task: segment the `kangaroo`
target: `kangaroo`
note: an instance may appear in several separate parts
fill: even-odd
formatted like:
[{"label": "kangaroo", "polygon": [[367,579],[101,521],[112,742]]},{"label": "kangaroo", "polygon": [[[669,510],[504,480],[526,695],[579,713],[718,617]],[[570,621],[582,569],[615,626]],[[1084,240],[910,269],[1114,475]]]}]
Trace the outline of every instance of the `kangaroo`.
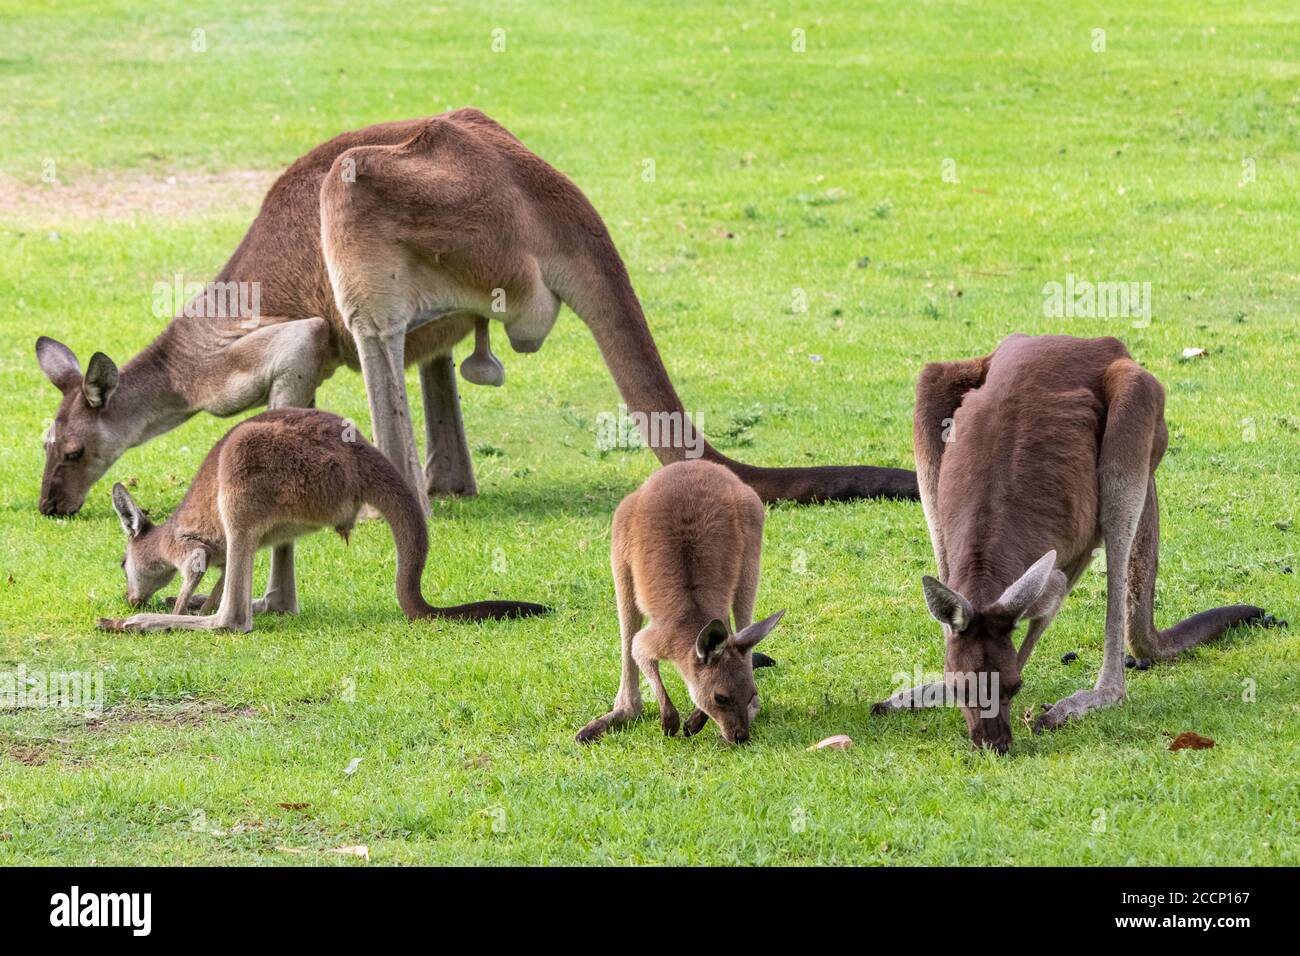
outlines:
[{"label": "kangaroo", "polygon": [[[468,381],[499,385],[505,374],[488,347],[489,320],[500,323],[515,352],[538,351],[565,303],[587,324],[630,412],[677,420],[669,432],[682,435],[690,423],[664,367],[629,276],[603,220],[577,186],[481,111],[462,109],[433,117],[380,124],[338,136],[300,157],[271,187],[254,222],[216,279],[194,297],[158,337],[120,370],[105,353],[96,353],[84,375],[71,349],[44,335],[36,342],[39,365],[64,396],[47,437],[39,510],[46,515],[75,514],[92,486],[125,451],[176,427],[201,410],[228,417],[258,405],[310,407],[318,384],[342,364],[362,372],[376,444],[398,468],[427,512],[427,495],[473,495],[477,488],[462,422],[451,351],[474,330],[476,349],[461,371]],[[759,468],[733,461],[702,442],[702,455],[736,471],[765,500],[811,501],[883,496],[916,498],[914,472],[878,467]],[[403,372],[409,364],[419,365],[425,412],[426,462],[420,469]],[[690,457],[685,443],[659,440],[651,448],[664,464]]]},{"label": "kangaroo", "polygon": [[[241,422],[220,439],[205,458],[178,509],[162,524],[155,526],[119,482],[112,489],[113,504],[129,541],[122,565],[127,579],[127,602],[141,607],[181,570],[182,584],[171,614],[139,613],[123,620],[101,619],[102,629],[150,631],[172,629],[252,631],[253,613],[273,609],[298,611],[293,561],[274,575],[284,589],[274,606],[251,600],[253,558],[259,548],[273,547],[273,563],[285,552],[276,547],[323,527],[334,527],[346,541],[362,506],[369,504],[389,523],[397,549],[396,593],[402,610],[411,618],[488,619],[526,616],[546,612],[542,605],[510,601],[484,601],[444,608],[433,607],[423,599],[420,583],[428,548],[426,520],[411,490],[386,457],[357,433],[354,425],[328,412],[300,409],[270,410]],[[209,566],[221,567],[220,581],[207,597],[194,593]],[[200,617],[185,614],[197,604]]]},{"label": "kangaroo", "polygon": [[[923,592],[929,612],[941,623],[946,641],[945,682],[905,690],[874,706],[876,714],[936,704],[952,696],[962,707],[972,744],[1005,753],[1011,744],[1010,701],[1020,689],[1022,672],[1034,647],[1102,543],[1106,551],[1107,605],[1103,659],[1097,684],[1045,707],[1033,726],[1036,733],[1125,698],[1125,642],[1137,658],[1162,661],[1214,639],[1238,623],[1280,624],[1258,607],[1240,604],[1201,612],[1166,630],[1156,630],[1153,613],[1159,537],[1158,503],[1154,475],[1168,444],[1162,385],[1135,362],[1119,339],[1013,335],[1005,339],[991,356],[926,365],[918,381],[914,423],[914,444],[922,502],[940,577],[923,577]],[[1028,624],[1018,651],[1011,636],[1019,621]],[[971,699],[971,683],[981,699]]]},{"label": "kangaroo", "polygon": [[[682,723],[660,677],[658,661],[667,659],[677,666],[695,706],[685,723],[685,736],[695,735],[712,717],[727,743],[746,743],[760,705],[753,673],[753,648],[776,627],[785,610],[752,624],[759,579],[764,507],[758,495],[727,468],[705,461],[686,461],[663,467],[620,503],[614,515],[611,539],[611,563],[619,612],[622,655],[620,685],[612,709],[584,726],[575,737],[580,744],[595,741],[609,728],[636,718],[642,709],[638,670],[648,678],[658,701],[662,730],[673,737]],[[733,613],[736,630],[731,634],[726,621]],[[651,623],[643,628],[643,615],[648,615]]]}]

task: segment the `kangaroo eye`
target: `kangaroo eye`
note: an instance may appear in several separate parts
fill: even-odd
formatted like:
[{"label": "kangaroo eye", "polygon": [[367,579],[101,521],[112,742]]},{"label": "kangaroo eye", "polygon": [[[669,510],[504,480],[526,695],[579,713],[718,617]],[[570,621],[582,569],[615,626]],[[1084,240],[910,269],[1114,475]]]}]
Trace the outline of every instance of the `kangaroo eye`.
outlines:
[{"label": "kangaroo eye", "polygon": [[731,698],[726,695],[719,694],[715,694],[715,703],[721,706],[725,706],[731,704]]},{"label": "kangaroo eye", "polygon": [[82,447],[70,452],[65,453],[64,457],[64,461],[73,462],[80,460],[84,454],[84,447]]}]

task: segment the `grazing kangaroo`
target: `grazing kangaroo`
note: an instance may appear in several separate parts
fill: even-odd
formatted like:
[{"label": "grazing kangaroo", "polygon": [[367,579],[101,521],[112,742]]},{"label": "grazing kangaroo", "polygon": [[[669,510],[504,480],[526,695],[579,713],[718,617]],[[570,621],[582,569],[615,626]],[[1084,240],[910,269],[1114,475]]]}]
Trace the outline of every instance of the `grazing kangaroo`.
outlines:
[{"label": "grazing kangaroo", "polygon": [[[576,738],[580,744],[596,740],[609,728],[637,717],[642,709],[638,670],[648,678],[657,699],[663,733],[675,736],[682,722],[661,680],[658,661],[668,659],[678,667],[695,707],[684,724],[687,737],[696,734],[711,717],[728,743],[746,743],[760,702],[753,674],[752,648],[776,626],[785,611],[751,624],[759,579],[764,507],[757,494],[726,468],[703,460],[675,463],[654,473],[620,504],[613,519],[611,561],[619,613],[622,654],[620,685],[612,710],[582,727]],[[731,634],[726,622],[733,613],[736,631]],[[650,617],[650,624],[642,628],[644,614]]]},{"label": "grazing kangaroo", "polygon": [[[1101,544],[1105,545],[1108,595],[1103,660],[1096,685],[1057,702],[1038,718],[1034,731],[1057,728],[1072,717],[1119,702],[1125,697],[1125,641],[1137,657],[1163,661],[1220,636],[1228,628],[1245,622],[1277,623],[1256,606],[1233,605],[1199,613],[1166,630],[1155,629],[1153,612],[1159,532],[1155,471],[1167,447],[1163,387],[1135,362],[1119,339],[1013,335],[1005,339],[991,356],[927,365],[919,378],[914,419],[914,443],[922,502],[940,575],[922,579],[929,612],[942,623],[946,641],[945,683],[904,690],[873,708],[879,713],[935,704],[956,688],[972,742],[1005,753],[1011,741],[1010,700],[1021,687],[1021,674],[1033,648]],[[1012,631],[1022,619],[1029,623],[1019,651],[1013,646]],[[975,683],[990,699],[973,701],[959,682]]]},{"label": "grazing kangaroo", "polygon": [[[459,406],[450,350],[474,329],[476,353],[461,369],[469,381],[499,385],[504,371],[489,349],[488,320],[500,321],[516,352],[537,352],[565,302],[588,325],[630,411],[676,421],[675,435],[687,428],[685,412],[664,367],[626,269],[601,218],[578,188],[481,111],[463,108],[435,117],[381,124],[338,136],[301,157],[272,185],[251,228],[214,281],[194,298],[155,340],[120,370],[104,353],[95,353],[84,376],[71,350],[46,336],[36,341],[39,364],[64,397],[48,435],[39,509],[46,515],[74,514],[92,486],[125,451],[177,426],[201,410],[225,417],[261,405],[310,407],[318,384],[342,364],[362,371],[376,443],[416,491],[426,511],[428,494],[475,494],[476,487]],[[703,456],[737,472],[765,500],[811,501],[881,496],[916,498],[915,474],[901,469],[865,467],[759,468],[730,460],[704,443]],[[427,460],[421,473],[402,371],[418,363],[423,391]],[[687,458],[687,448],[657,441],[652,449],[664,464]]]},{"label": "grazing kangaroo", "polygon": [[[258,549],[280,545],[323,527],[334,527],[346,541],[362,505],[372,505],[389,523],[397,549],[396,591],[400,607],[411,618],[490,619],[545,613],[542,605],[509,601],[485,601],[445,608],[432,607],[423,598],[420,584],[428,547],[426,521],[413,493],[385,456],[361,437],[351,423],[322,410],[283,409],[264,412],[237,425],[218,441],[204,460],[179,507],[164,524],[154,525],[119,482],[113,489],[113,503],[129,540],[124,563],[130,604],[140,607],[180,571],[184,577],[172,614],[141,613],[122,620],[102,619],[100,626],[110,630],[223,629],[250,632],[255,610],[298,611],[292,562],[275,575],[283,588],[257,603],[251,600],[253,558]],[[205,598],[194,593],[209,565],[223,569],[217,587]],[[184,613],[197,603],[200,617]]]}]

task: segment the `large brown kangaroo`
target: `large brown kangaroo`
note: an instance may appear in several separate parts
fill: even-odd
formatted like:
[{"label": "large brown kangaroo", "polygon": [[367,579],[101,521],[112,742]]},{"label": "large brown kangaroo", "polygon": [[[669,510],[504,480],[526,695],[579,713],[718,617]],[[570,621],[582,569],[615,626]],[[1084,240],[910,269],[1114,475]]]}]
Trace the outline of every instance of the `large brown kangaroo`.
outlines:
[{"label": "large brown kangaroo", "polygon": [[[545,612],[542,605],[512,601],[485,601],[443,608],[431,606],[422,595],[421,580],[428,549],[427,525],[414,493],[386,457],[361,437],[353,424],[325,411],[279,408],[242,421],[221,438],[205,458],[179,507],[163,524],[153,524],[120,483],[113,487],[113,502],[129,542],[122,566],[127,578],[127,602],[137,606],[144,604],[180,571],[184,579],[171,614],[139,613],[123,620],[103,619],[99,626],[111,630],[252,630],[254,611],[296,612],[298,607],[292,553],[275,574],[281,589],[256,602],[251,597],[253,561],[257,549],[279,546],[323,527],[334,527],[346,540],[363,505],[373,506],[390,525],[397,551],[396,591],[399,603],[408,617],[476,620],[525,616]],[[209,566],[222,569],[218,583],[207,597],[194,593]],[[284,560],[284,552],[276,548],[272,560]],[[199,616],[186,614],[196,602]]]},{"label": "large brown kangaroo", "polygon": [[[475,481],[461,419],[451,357],[451,347],[478,326],[476,353],[464,372],[469,380],[497,384],[502,375],[487,346],[487,320],[500,320],[515,351],[537,351],[565,302],[588,325],[631,413],[686,416],[659,356],[634,290],[605,224],[579,188],[477,109],[463,109],[430,118],[380,124],[338,136],[299,159],[272,186],[253,225],[216,279],[146,349],[119,370],[104,353],[95,353],[84,374],[70,349],[44,336],[36,342],[41,368],[65,395],[47,439],[40,509],[47,516],[76,512],[92,486],[124,451],[175,427],[199,411],[228,416],[258,406],[310,406],[318,383],[342,363],[363,373],[376,443],[415,487],[427,510],[426,494],[474,494]],[[914,472],[868,467],[760,468],[732,461],[704,443],[703,456],[731,468],[766,501],[918,496]],[[420,365],[428,446],[422,474],[402,374],[409,364]],[[193,306],[251,286],[256,291],[257,315]],[[663,442],[652,449],[664,464],[687,458],[687,449]]]},{"label": "large brown kangaroo", "polygon": [[[1058,727],[1069,719],[1125,698],[1125,641],[1139,659],[1167,660],[1246,622],[1277,623],[1258,606],[1235,605],[1202,612],[1162,631],[1153,624],[1159,524],[1154,474],[1167,447],[1163,388],[1153,375],[1141,368],[1118,339],[1014,335],[1005,339],[991,356],[927,365],[919,378],[914,419],[914,444],[922,501],[940,577],[923,579],[925,599],[932,615],[942,623],[946,641],[945,682],[908,689],[874,706],[877,713],[935,705],[959,698],[972,742],[1005,753],[1011,743],[1010,700],[1021,687],[1021,673],[1035,645],[1100,545],[1105,544],[1108,599],[1102,664],[1097,684],[1058,701],[1037,719],[1035,732]],[[1029,623],[1018,652],[1012,642],[1013,630],[1021,620]],[[983,699],[970,699],[973,684]]]}]

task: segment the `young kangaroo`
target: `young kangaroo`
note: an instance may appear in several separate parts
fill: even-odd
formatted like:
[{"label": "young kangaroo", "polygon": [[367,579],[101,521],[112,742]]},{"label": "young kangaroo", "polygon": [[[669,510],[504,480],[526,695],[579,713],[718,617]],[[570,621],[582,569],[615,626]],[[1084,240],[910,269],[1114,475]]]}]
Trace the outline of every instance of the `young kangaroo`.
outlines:
[{"label": "young kangaroo", "polygon": [[[124,562],[130,604],[140,607],[180,571],[184,578],[172,614],[143,613],[121,620],[102,619],[99,626],[110,630],[225,629],[250,632],[255,610],[298,611],[291,548],[276,547],[323,527],[334,527],[346,541],[362,505],[372,505],[390,525],[398,553],[396,587],[400,607],[411,618],[487,619],[526,616],[547,611],[542,605],[509,601],[485,601],[444,608],[433,607],[423,599],[420,583],[428,549],[428,533],[420,504],[395,467],[348,422],[324,411],[288,408],[265,412],[235,425],[208,453],[178,509],[164,524],[154,526],[120,483],[113,486],[113,502],[129,541]],[[275,569],[282,589],[255,603],[251,599],[253,560],[257,549],[274,547],[273,560],[288,560],[288,566]],[[193,594],[210,564],[223,569],[217,587],[205,598]],[[199,617],[184,614],[197,602]]]},{"label": "young kangaroo", "polygon": [[[711,717],[728,743],[746,743],[760,703],[753,673],[752,649],[776,626],[785,611],[751,624],[759,577],[764,507],[757,494],[724,466],[701,460],[673,463],[657,471],[620,504],[613,519],[611,561],[620,619],[622,656],[620,685],[612,710],[588,723],[576,736],[580,744],[597,740],[609,727],[637,718],[642,709],[638,669],[648,678],[657,699],[664,734],[675,735],[682,723],[660,677],[658,662],[665,659],[677,665],[695,707],[684,724],[687,737],[697,733]],[[735,634],[727,626],[729,614],[734,614]],[[643,613],[651,619],[643,629]]]},{"label": "young kangaroo", "polygon": [[[925,600],[932,615],[942,623],[946,641],[945,682],[899,692],[873,709],[880,713],[941,703],[947,690],[957,690],[972,742],[1005,753],[1011,741],[1010,701],[1021,685],[1021,673],[1034,646],[1100,546],[1105,545],[1108,595],[1103,659],[1097,684],[1058,701],[1037,719],[1034,732],[1057,728],[1070,718],[1119,702],[1126,696],[1124,644],[1139,658],[1164,660],[1216,638],[1231,626],[1248,622],[1277,624],[1257,606],[1233,605],[1199,613],[1166,630],[1156,630],[1153,615],[1159,533],[1155,472],[1167,447],[1163,388],[1115,338],[1034,337],[1018,334],[1006,338],[991,356],[925,366],[918,383],[914,423],[914,445],[922,501],[940,576],[923,578]],[[1029,624],[1018,651],[1012,643],[1012,632],[1021,619]],[[979,687],[981,702],[961,694],[957,680]]]}]

